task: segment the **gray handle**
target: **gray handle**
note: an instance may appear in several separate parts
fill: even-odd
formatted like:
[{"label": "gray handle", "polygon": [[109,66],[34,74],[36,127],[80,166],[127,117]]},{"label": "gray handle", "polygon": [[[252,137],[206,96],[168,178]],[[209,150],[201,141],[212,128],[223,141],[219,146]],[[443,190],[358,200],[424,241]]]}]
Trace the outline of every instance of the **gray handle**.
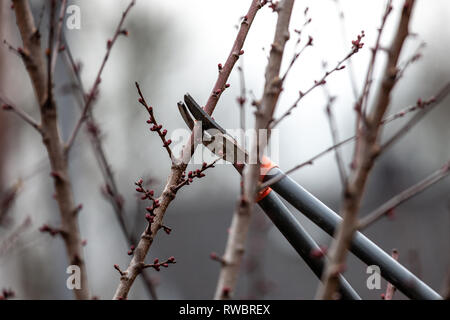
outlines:
[{"label": "gray handle", "polygon": [[[433,300],[437,300],[442,299],[442,297],[389,255],[361,233],[357,232],[353,239],[351,250],[358,258],[368,265],[376,265],[380,267],[381,275],[407,296],[412,299]],[[342,220],[342,218],[303,188],[279,169],[274,167],[265,178],[267,180],[278,175],[284,175],[285,177],[271,186],[271,188],[298,210],[330,235],[333,236],[337,227]]]}]

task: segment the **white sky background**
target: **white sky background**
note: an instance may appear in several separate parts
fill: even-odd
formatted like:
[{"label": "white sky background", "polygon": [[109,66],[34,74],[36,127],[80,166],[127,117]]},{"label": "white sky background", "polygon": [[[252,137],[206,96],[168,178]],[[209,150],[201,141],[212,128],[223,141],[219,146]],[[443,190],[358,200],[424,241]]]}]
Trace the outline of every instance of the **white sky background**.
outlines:
[{"label": "white sky background", "polygon": [[[225,61],[236,35],[235,26],[248,9],[251,0],[169,0],[165,1],[137,0],[137,4],[128,18],[127,23],[148,13],[149,20],[157,17],[166,24],[168,38],[154,45],[163,47],[170,62],[160,67],[161,75],[139,79],[158,117],[171,132],[183,124],[176,108],[176,103],[188,91],[199,103],[204,104],[217,78],[217,64]],[[296,0],[291,29],[300,27],[304,23],[303,12],[308,5],[312,22],[303,33],[304,40],[311,34],[314,39],[314,46],[305,51],[288,77],[277,111],[280,116],[297,97],[298,90],[305,90],[323,75],[322,60],[332,67],[349,52],[352,40],[364,29],[366,47],[353,58],[353,68],[359,85],[364,78],[370,53],[368,48],[373,45],[385,2],[380,0],[340,0],[345,16],[345,27],[348,39],[344,43],[341,24],[334,0]],[[151,151],[143,147],[139,153],[129,155],[120,147],[135,143],[123,132],[124,118],[136,121],[131,134],[143,140],[151,138],[135,97],[134,83],[125,83],[123,77],[134,61],[125,60],[128,40],[121,38],[118,43],[105,70],[101,87],[101,95],[95,111],[100,117],[108,153],[122,186],[131,185],[134,178],[149,171],[148,167],[157,168],[156,176],[164,182],[168,172],[167,157],[163,150]],[[418,97],[426,98],[432,95],[442,83],[442,77],[450,72],[448,57],[450,49],[448,21],[450,17],[450,0],[418,0],[411,27],[420,37],[408,41],[402,56],[405,60],[423,40],[427,43],[423,59],[411,67],[394,92],[393,105],[397,110],[414,103]],[[303,100],[298,109],[280,125],[280,167],[287,169],[309,158],[332,144],[324,108],[326,103],[322,88],[317,88],[315,92]],[[82,12],[82,29],[68,35],[76,45],[72,46],[75,56],[84,62],[83,78],[87,88],[92,84],[104,54],[106,41],[111,34],[129,0],[81,0],[74,2],[80,5]],[[261,97],[268,50],[273,39],[276,15],[266,8],[257,15],[245,45],[244,64],[247,88],[253,91],[257,97]],[[110,207],[90,194],[97,191],[101,180],[94,164],[80,175],[75,192],[86,208],[99,213],[88,217],[81,216],[83,227],[88,238],[98,234],[99,224],[106,235],[111,228],[104,223],[110,219]],[[334,106],[341,138],[345,138],[353,134],[353,97],[347,69],[331,76],[328,80],[328,89],[339,98]],[[339,180],[334,158],[332,154],[294,175],[313,193],[331,189],[339,197]],[[109,280],[115,275],[110,259],[96,258],[97,251],[109,245],[108,252],[116,252],[119,240],[91,242],[87,248],[87,261],[95,261],[95,270],[109,270],[92,276],[91,281],[98,287],[104,286],[105,296],[117,285]],[[231,88],[224,93],[216,109],[215,118],[224,128],[237,128],[239,124],[238,108],[235,99],[239,94],[238,72],[233,72],[230,80]],[[12,160],[11,176],[22,175],[25,168],[34,167],[39,154],[44,155],[40,141],[30,129],[20,140],[31,142],[21,148],[32,151],[33,157],[24,157],[22,153]],[[201,181],[194,188],[215,196],[221,193],[211,180],[218,179],[230,190],[237,192],[238,176],[229,165],[209,173],[210,181]],[[407,159],[410,165],[416,165],[426,174],[439,167],[448,156],[447,148],[440,154],[419,153]],[[403,1],[394,0],[395,9],[386,27],[383,44],[388,45]],[[41,188],[51,189],[48,175],[43,175],[45,181],[26,189],[26,195],[34,198],[41,197]],[[296,38],[294,32],[288,45],[284,61],[286,66],[294,52],[293,47]],[[16,211],[29,212],[33,209],[33,204],[19,200]],[[411,143],[397,151],[407,157],[414,147]],[[98,182],[92,189],[84,187],[93,176]],[[128,257],[118,251],[123,265],[128,264]],[[54,243],[38,233],[39,242]],[[48,222],[46,216],[37,218],[36,224]],[[153,63],[149,60],[147,65],[139,66],[144,70]],[[14,274],[15,266],[11,263],[7,265]],[[76,157],[91,159],[87,153]],[[186,199],[190,195],[181,195],[179,201]],[[18,101],[26,99],[18,92]],[[37,237],[35,232],[29,238]]]},{"label": "white sky background", "polygon": [[[157,108],[173,108],[169,118],[178,117],[174,105],[186,92],[190,92],[201,104],[205,102],[217,76],[217,64],[224,61],[228,54],[236,34],[235,26],[248,8],[249,2],[240,0],[218,1],[213,0],[173,1],[138,1],[136,9],[142,13],[148,10],[149,20],[156,14],[165,20],[173,38],[166,40],[164,49],[171,61],[158,78],[138,79],[146,85],[146,91],[150,91],[154,82],[162,83],[164,90],[150,93],[152,102]],[[304,21],[303,12],[308,5],[313,22],[303,33],[303,38],[311,34],[314,38],[314,47],[308,49],[299,60],[289,76],[277,110],[278,116],[287,109],[297,97],[298,90],[305,90],[311,86],[313,80],[320,79],[323,74],[322,61],[326,61],[331,68],[349,52],[350,43],[362,29],[366,32],[365,49],[356,55],[353,61],[357,84],[362,84],[370,54],[368,48],[373,45],[384,7],[385,1],[373,0],[341,0],[340,4],[345,14],[345,27],[348,40],[344,43],[341,23],[335,2],[331,0],[297,1],[290,29],[301,27]],[[433,94],[426,86],[404,96],[405,90],[416,80],[414,75],[429,67],[430,81],[434,70],[450,69],[448,65],[442,65],[446,58],[450,44],[442,40],[448,37],[447,24],[450,14],[450,2],[445,0],[418,1],[411,29],[419,34],[419,38],[408,40],[402,56],[404,60],[409,57],[422,40],[428,45],[424,52],[424,58],[410,69],[395,91],[393,107],[397,109],[415,102],[419,96],[425,98]],[[322,89],[318,88],[300,104],[299,108],[281,125],[280,165],[286,169],[308,158],[332,143],[324,111],[325,99]],[[98,0],[89,3],[89,7],[83,4],[84,21],[91,32],[82,34],[83,39],[89,44],[89,50],[78,48],[86,66],[84,73],[88,83],[92,83],[104,50],[104,40],[117,19],[121,9],[129,2],[124,0],[113,6],[110,1]],[[262,92],[267,52],[273,37],[276,15],[266,8],[258,14],[245,45],[244,63],[247,87],[259,98]],[[328,78],[328,89],[339,98],[334,107],[342,139],[353,133],[353,97],[347,71],[342,71]],[[239,83],[237,73],[233,72],[230,82],[233,87],[224,94],[215,112],[215,116],[225,128],[238,128],[238,116],[235,98],[239,93]],[[116,86],[120,78],[120,70],[128,67],[128,63],[113,55],[104,76],[106,91],[109,85]],[[394,1],[395,10],[387,24],[383,44],[388,46],[399,12],[402,1]],[[295,37],[293,32],[284,60],[285,66],[292,56]],[[322,166],[323,173],[337,175],[337,169],[327,161],[322,161],[329,164]],[[305,179],[314,179],[314,170],[305,169],[303,173]],[[115,121],[112,112],[110,121]],[[126,50],[126,44],[120,47]],[[266,54],[261,50],[266,47]]]},{"label": "white sky background", "polygon": [[[200,103],[204,104],[217,77],[217,63],[224,63],[236,35],[235,26],[247,11],[250,1],[234,0],[223,1],[217,0],[173,1],[138,1],[135,11],[142,13],[148,12],[149,20],[156,15],[167,24],[169,38],[155,45],[162,46],[171,62],[164,66],[160,74],[139,80],[162,122],[169,127],[169,133],[183,124],[174,104],[182,98],[185,92],[190,92]],[[341,23],[335,2],[331,0],[296,1],[291,29],[298,28],[304,23],[303,12],[308,5],[313,22],[305,30],[302,36],[313,35],[315,45],[304,52],[288,78],[277,111],[278,115],[285,111],[297,97],[298,90],[305,90],[323,75],[322,62],[326,60],[331,68],[349,52],[352,40],[364,29],[366,47],[352,59],[357,83],[361,86],[370,56],[369,48],[373,45],[386,1],[372,0],[340,0],[345,16],[345,27],[348,39],[344,42]],[[418,33],[420,37],[408,41],[402,56],[405,61],[423,40],[427,43],[423,59],[409,69],[405,77],[395,90],[393,100],[393,109],[399,109],[414,103],[418,97],[428,98],[443,82],[434,78],[440,73],[449,71],[447,57],[450,47],[448,29],[448,21],[450,17],[450,2],[445,0],[423,1],[418,1],[412,23],[412,31]],[[309,158],[332,144],[324,109],[325,101],[323,90],[319,88],[303,101],[298,109],[280,125],[280,167],[287,169]],[[82,6],[89,33],[80,33],[88,47],[76,47],[85,64],[84,74],[88,84],[92,82],[104,51],[104,44],[127,1],[123,0],[111,6],[111,1],[98,0]],[[273,38],[276,16],[267,8],[258,13],[245,44],[244,66],[247,86],[258,98],[262,94],[267,53]],[[133,98],[134,84],[119,84],[121,75],[134,61],[122,61],[119,55],[113,55],[104,76],[103,92],[108,92],[108,96],[103,95],[97,112],[101,112],[105,130],[119,127],[122,120],[113,112],[128,105],[133,115],[142,114],[134,108],[135,100],[123,100],[121,90],[127,90]],[[339,178],[333,155],[331,154],[311,167],[293,175],[318,196],[327,190],[330,197],[339,197]],[[328,78],[328,89],[339,98],[334,106],[341,138],[345,138],[353,134],[353,96],[347,71],[342,71]],[[238,73],[233,72],[230,82],[232,86],[222,97],[213,116],[226,128],[237,128],[239,116],[235,99],[239,93]],[[197,185],[196,189],[217,198],[223,191],[223,185],[237,193],[238,177],[230,166],[208,174],[211,180]],[[117,171],[123,171],[130,176],[130,157],[115,145],[130,143],[119,130],[109,130],[107,143]],[[398,151],[426,174],[442,164],[448,156],[447,152],[431,157],[425,152],[409,156],[415,145],[407,145]],[[394,1],[395,9],[386,27],[382,43],[388,45],[399,16],[402,1]],[[148,152],[144,151],[138,155],[143,163],[151,162],[152,168],[167,162],[165,152]],[[285,66],[294,53],[295,34],[291,33],[293,39],[288,45],[285,57]],[[136,116],[136,135],[140,137],[146,128],[145,122]],[[163,183],[167,174],[168,167],[156,172]],[[119,50],[127,50],[126,40],[121,40]],[[278,250],[286,250],[285,243],[281,240]],[[188,198],[192,195],[181,195],[178,202]],[[222,181],[219,188],[212,187],[217,185],[211,181]],[[152,89],[155,84],[159,84],[159,90]],[[417,79],[419,75],[423,82],[423,87]],[[143,172],[136,168],[136,176]],[[137,17],[134,11],[129,18]],[[384,63],[378,63],[379,71]]]}]

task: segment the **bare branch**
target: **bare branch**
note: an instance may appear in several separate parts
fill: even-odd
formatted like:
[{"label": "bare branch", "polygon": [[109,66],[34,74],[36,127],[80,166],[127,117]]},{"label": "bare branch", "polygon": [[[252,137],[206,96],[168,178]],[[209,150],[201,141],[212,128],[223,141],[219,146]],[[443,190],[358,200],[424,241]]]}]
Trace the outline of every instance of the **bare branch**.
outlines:
[{"label": "bare branch", "polygon": [[17,197],[22,185],[22,181],[20,180],[8,189],[4,190],[0,193],[0,226],[3,226],[7,224],[6,222],[7,220],[7,216],[13,204]]},{"label": "bare branch", "polygon": [[[144,231],[136,248],[132,259],[126,271],[126,276],[122,276],[113,299],[126,299],[131,288],[136,278],[141,272],[141,267],[152,244],[154,237],[160,229],[166,211],[170,204],[175,199],[175,194],[171,191],[173,187],[177,186],[185,171],[193,151],[195,151],[193,147],[194,143],[193,134],[182,152],[182,162],[173,165],[169,175],[163,192],[160,198],[160,205],[155,211],[155,222],[149,232]],[[237,35],[230,54],[224,65],[220,68],[219,75],[211,94],[205,107],[205,111],[211,116],[223,91],[226,86],[229,76],[235,64],[241,55],[244,53],[242,49],[247,35],[257,13],[263,4],[258,0],[252,0],[248,13],[244,17]]]},{"label": "bare branch", "polygon": [[[388,282],[386,292],[383,296],[382,294],[382,296],[384,300],[392,300],[395,292],[396,291],[396,287],[395,286]],[[391,255],[393,259],[398,260],[399,258],[399,254],[397,249],[393,249]]]},{"label": "bare branch", "polygon": [[28,215],[21,224],[13,230],[11,234],[0,244],[0,257],[4,255],[13,248],[16,243],[18,240],[22,235],[31,225],[31,219]]},{"label": "bare branch", "polygon": [[[323,86],[324,90],[328,97],[328,101],[326,107],[326,112],[333,143],[336,145],[339,143],[339,135],[336,121],[333,110],[333,105],[336,97],[331,96],[327,90],[326,86]],[[344,162],[341,155],[339,147],[334,149],[336,164],[337,164],[342,185],[345,186],[347,179],[347,175]]]},{"label": "bare branch", "polygon": [[42,133],[41,126],[42,125],[38,124],[36,120],[25,112],[25,111],[10,103],[6,102],[5,98],[0,97],[0,100],[4,103],[6,103],[0,108],[5,111],[9,111],[14,113],[40,133]]},{"label": "bare branch", "polygon": [[63,28],[64,16],[66,12],[67,4],[67,0],[61,0],[60,8],[60,12],[57,25],[56,34],[56,42],[53,48],[53,53],[52,51],[51,58],[52,56],[50,67],[50,72],[53,73],[55,69],[58,55],[59,52],[64,49],[62,46],[62,33],[63,35],[62,28]]},{"label": "bare branch", "polygon": [[370,213],[361,220],[358,226],[358,230],[363,230],[396,208],[403,203],[419,194],[433,185],[446,177],[450,174],[450,160],[443,167],[436,171],[432,174],[416,184],[405,190],[396,196],[392,198],[384,204]]},{"label": "bare branch", "polygon": [[[384,125],[388,124],[396,120],[404,117],[411,113],[415,112],[428,113],[442,102],[445,97],[447,97],[450,92],[450,84],[447,84],[444,88],[439,91],[436,95],[423,102],[420,98],[415,105],[403,109],[398,112],[386,117],[380,124]],[[262,184],[260,188],[263,189],[270,186],[284,178],[286,176],[306,166],[313,165],[315,161],[327,154],[353,141],[358,140],[358,136],[354,135],[332,146],[327,148],[321,152],[307,160],[286,171],[284,175],[278,175]],[[404,128],[399,130],[398,135],[402,134],[403,135],[418,121],[423,118],[424,114],[420,114],[413,117]],[[389,143],[384,143],[386,144],[380,148],[384,150],[388,148]],[[399,137],[394,139],[399,139]]]},{"label": "bare branch", "polygon": [[[348,38],[347,34],[347,30],[345,26],[345,15],[340,4],[340,0],[336,0],[334,1],[337,7],[340,21],[342,37],[343,40],[345,45],[347,44]],[[352,89],[355,99],[359,98],[358,97],[358,88],[356,82],[352,60],[351,57],[348,61],[348,72]]]},{"label": "bare branch", "polygon": [[357,110],[360,110],[360,113],[365,116],[366,107],[368,98],[371,90],[371,86],[373,81],[373,73],[376,65],[377,55],[381,48],[381,38],[387,21],[389,16],[392,11],[392,0],[388,0],[386,4],[385,10],[382,19],[380,27],[377,30],[378,32],[374,47],[371,50],[372,54],[371,59],[364,83],[361,95],[356,107]]},{"label": "bare branch", "polygon": [[[217,299],[229,299],[232,295],[235,288],[240,267],[244,253],[246,239],[249,228],[253,206],[257,193],[257,186],[260,176],[260,165],[259,161],[266,146],[267,141],[260,141],[257,139],[253,145],[252,155],[258,155],[258,163],[255,165],[247,165],[244,175],[244,195],[240,196],[235,213],[234,213],[223,259],[226,263],[222,265],[214,298]],[[260,106],[255,114],[256,118],[255,128],[257,131],[261,129],[268,129],[269,124],[272,119],[279,96],[282,90],[282,79],[280,79],[280,70],[285,47],[286,43],[289,39],[289,27],[294,1],[295,0],[284,0],[279,4],[278,11],[278,19],[273,43],[266,72],[266,79],[264,91]]]},{"label": "bare branch", "polygon": [[47,76],[45,68],[45,62],[41,46],[39,32],[36,27],[28,0],[13,0],[14,8],[16,15],[16,19],[24,46],[21,50],[23,60],[31,80],[40,109],[42,122],[41,126],[43,141],[49,157],[56,194],[56,198],[61,216],[61,221],[62,225],[60,229],[64,231],[62,237],[64,241],[70,265],[76,265],[80,268],[81,284],[81,289],[73,290],[77,299],[89,299],[89,287],[87,279],[87,271],[83,256],[83,249],[76,212],[77,208],[74,201],[72,187],[69,176],[67,160],[59,133],[56,102],[55,102],[51,93],[51,84]]},{"label": "bare branch", "polygon": [[416,108],[413,110],[420,110],[400,129],[387,141],[380,147],[380,152],[383,152],[388,149],[399,140],[407,133],[421,120],[436,106],[446,98],[450,93],[450,81],[437,93],[437,95],[424,102],[419,99],[416,104],[416,106],[410,109]]},{"label": "bare branch", "polygon": [[125,11],[122,13],[122,17],[112,38],[107,41],[107,50],[99,70],[96,77],[93,85],[88,95],[84,108],[80,117],[75,126],[74,130],[69,138],[65,147],[66,154],[69,151],[73,144],[82,125],[86,120],[90,109],[93,103],[97,97],[102,74],[111,53],[111,51],[119,36],[124,35],[128,35],[128,30],[123,29],[123,25],[128,14],[132,8],[135,4],[135,0],[132,0],[129,4]]},{"label": "bare branch", "polygon": [[320,285],[317,293],[317,297],[323,299],[332,299],[337,291],[338,287],[338,277],[345,268],[346,257],[354,234],[357,228],[357,216],[361,203],[367,180],[374,165],[375,160],[379,154],[378,140],[381,133],[382,121],[390,103],[391,92],[397,81],[397,67],[399,56],[406,38],[409,34],[409,24],[411,15],[415,0],[405,0],[402,10],[401,18],[398,25],[392,44],[389,50],[388,60],[384,70],[383,81],[375,100],[374,105],[366,119],[364,115],[365,129],[360,131],[358,124],[356,129],[362,137],[355,146],[352,170],[345,189],[341,213],[343,220],[336,232],[335,239],[332,244],[328,262],[322,278],[323,285]]},{"label": "bare branch", "polygon": [[[355,40],[353,45],[352,52],[348,53],[346,57],[339,61],[334,68],[330,70],[325,72],[325,73],[320,80],[316,80],[310,88],[305,91],[299,91],[299,96],[289,109],[277,119],[273,119],[271,122],[270,127],[272,129],[278,125],[283,119],[290,115],[304,97],[310,93],[316,88],[325,84],[328,77],[335,72],[339,71],[344,69],[343,63],[349,59],[361,49],[362,47],[361,39],[365,36],[363,32],[362,34],[358,36],[358,40]],[[357,41],[357,45],[355,45],[356,41]]]},{"label": "bare branch", "polygon": [[135,84],[138,91],[139,97],[140,95],[139,102],[141,104],[142,104],[149,114],[150,118],[147,122],[148,124],[152,125],[151,130],[157,132],[160,138],[163,143],[163,146],[167,151],[172,163],[174,163],[176,160],[170,147],[170,145],[172,142],[170,139],[166,141],[167,130],[162,130],[162,125],[158,124],[158,123],[154,115],[153,108],[154,107],[149,106],[146,101],[140,88],[139,84],[136,82]]}]

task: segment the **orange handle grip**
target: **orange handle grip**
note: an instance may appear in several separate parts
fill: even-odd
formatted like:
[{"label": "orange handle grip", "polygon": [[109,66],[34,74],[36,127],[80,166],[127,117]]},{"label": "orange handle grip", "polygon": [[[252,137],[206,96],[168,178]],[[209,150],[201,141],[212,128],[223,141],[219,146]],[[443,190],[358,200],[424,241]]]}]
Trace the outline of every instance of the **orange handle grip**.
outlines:
[{"label": "orange handle grip", "polygon": [[[272,169],[276,167],[278,167],[278,165],[271,161],[268,157],[264,156],[263,157],[261,164],[261,181],[263,181],[268,172]],[[266,187],[266,188],[260,191],[257,196],[256,201],[257,202],[261,201],[262,200],[269,195],[272,190],[270,187]]]}]

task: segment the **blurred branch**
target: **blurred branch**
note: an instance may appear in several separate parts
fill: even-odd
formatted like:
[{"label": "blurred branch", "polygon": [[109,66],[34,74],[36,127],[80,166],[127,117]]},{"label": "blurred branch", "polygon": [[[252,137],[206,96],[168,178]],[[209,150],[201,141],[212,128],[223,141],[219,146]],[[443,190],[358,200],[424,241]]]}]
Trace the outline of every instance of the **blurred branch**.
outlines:
[{"label": "blurred branch", "polygon": [[[357,228],[358,214],[367,181],[375,161],[379,154],[378,140],[382,130],[382,121],[390,103],[391,93],[397,81],[398,70],[397,66],[399,57],[404,43],[409,34],[409,24],[415,0],[405,0],[402,10],[401,17],[391,46],[388,51],[388,60],[384,70],[382,83],[375,99],[375,104],[366,118],[363,108],[364,128],[360,132],[361,137],[355,147],[352,169],[347,183],[345,187],[341,215],[343,219],[335,235],[335,239],[332,244],[326,268],[322,278],[323,284],[319,286],[317,297],[323,299],[333,299],[338,289],[338,277],[345,268],[346,257],[354,234]],[[358,124],[355,130],[359,131]]]},{"label": "blurred branch", "polygon": [[[357,102],[355,109],[357,112],[357,128],[359,131],[359,126],[362,115],[364,122],[365,120],[366,106],[368,102],[369,97],[373,80],[373,73],[376,65],[377,55],[381,48],[381,38],[387,21],[389,16],[392,11],[392,0],[388,0],[385,8],[380,27],[376,30],[378,31],[376,40],[374,48],[370,49],[372,54],[365,80],[363,85],[361,94],[359,99]],[[391,46],[391,51],[393,48]],[[393,66],[396,67],[396,65]]]},{"label": "blurred branch", "polygon": [[[252,154],[258,157],[258,164],[248,164],[244,173],[244,193],[238,202],[236,210],[233,216],[225,251],[223,258],[225,262],[222,266],[218,281],[214,298],[217,299],[227,299],[231,298],[234,292],[240,268],[245,250],[246,239],[250,224],[252,212],[252,208],[257,194],[257,186],[259,182],[260,174],[260,163],[259,161],[266,146],[267,141],[261,141],[257,138],[253,146]],[[255,126],[256,133],[262,129],[267,130],[270,122],[273,118],[273,115],[282,89],[283,81],[280,77],[280,72],[285,46],[290,37],[289,28],[294,0],[284,0],[279,4],[277,12],[278,17],[276,29],[265,77],[266,81],[262,101],[255,114],[256,121]]]},{"label": "blurred branch", "polygon": [[25,112],[25,111],[18,107],[10,103],[7,103],[5,98],[4,98],[0,96],[0,100],[5,104],[3,105],[2,106],[2,110],[7,111],[13,112],[14,113],[32,127],[40,133],[42,134],[41,125],[32,117]]},{"label": "blurred branch", "polygon": [[403,203],[419,194],[446,177],[450,174],[450,161],[432,174],[416,184],[405,190],[396,196],[392,198],[384,204],[370,213],[366,216],[359,222],[358,229],[362,230],[366,228],[396,208]]},{"label": "blurred branch", "polygon": [[13,248],[15,244],[23,233],[27,229],[31,226],[31,219],[28,215],[21,224],[15,229],[12,232],[7,238],[0,243],[0,257],[5,254],[12,248]]},{"label": "blurred branch", "polygon": [[93,85],[88,95],[81,115],[75,126],[75,127],[65,147],[65,152],[68,153],[74,142],[81,127],[88,117],[89,110],[90,110],[93,103],[97,97],[102,74],[110,55],[112,49],[117,40],[120,35],[128,36],[128,30],[123,29],[123,25],[128,14],[134,5],[136,1],[132,0],[124,12],[112,38],[107,41],[107,49],[101,65],[96,77]]},{"label": "blurred branch", "polygon": [[[339,0],[335,0],[334,2],[335,2],[339,16],[341,28],[342,38],[346,46],[348,38],[347,34],[347,30],[345,24],[345,15],[343,11]],[[348,72],[351,85],[353,94],[356,100],[358,97],[358,89],[355,77],[352,60],[351,57],[348,61]]]},{"label": "blurred branch", "polygon": [[[77,299],[89,299],[89,290],[86,267],[83,257],[83,248],[77,218],[80,206],[76,206],[73,197],[73,192],[68,170],[68,162],[66,150],[59,134],[60,130],[58,123],[57,108],[53,92],[53,74],[52,65],[55,58],[52,54],[59,52],[59,48],[55,46],[55,29],[56,1],[52,0],[50,10],[49,44],[47,50],[48,65],[46,71],[44,57],[42,50],[39,31],[35,25],[29,2],[24,0],[13,0],[17,23],[23,42],[23,48],[19,50],[31,80],[39,104],[42,122],[41,127],[41,134],[49,157],[57,200],[61,216],[62,226],[58,229],[64,241],[70,264],[80,267],[81,289],[73,290]],[[60,41],[62,24],[61,19],[56,27],[56,44]],[[98,77],[95,87],[100,82]],[[66,3],[62,2],[63,8]]]},{"label": "blurred branch", "polygon": [[57,25],[56,34],[56,42],[54,46],[53,51],[51,54],[50,73],[50,74],[54,73],[54,72],[56,65],[58,54],[60,51],[64,49],[64,47],[62,47],[62,36],[63,32],[62,31],[64,19],[64,16],[66,12],[67,4],[67,0],[61,0],[60,8],[60,12]]},{"label": "blurred branch", "polygon": [[[414,112],[418,112],[421,114],[417,114],[396,134],[398,135],[406,133],[410,129],[429,112],[440,104],[450,93],[450,83],[448,83],[435,95],[423,102],[420,98],[415,105],[403,109],[398,112],[386,117],[381,123],[382,125],[386,125],[396,120],[403,118],[409,114]],[[284,175],[279,175],[264,182],[259,189],[263,189],[270,186],[284,178],[286,176],[306,166],[313,165],[315,161],[329,153],[353,141],[358,140],[358,136],[354,135],[331,146],[316,155],[286,171]],[[387,149],[390,143],[385,143],[383,149]],[[394,139],[399,139],[399,137]]]},{"label": "blurred branch", "polygon": [[[339,134],[337,126],[336,120],[333,109],[333,105],[335,101],[336,97],[330,95],[330,94],[327,90],[326,86],[323,87],[328,99],[326,107],[326,112],[330,131],[332,138],[333,144],[336,145],[339,143]],[[336,163],[338,167],[339,174],[341,181],[343,187],[347,180],[347,175],[344,162],[339,148],[335,148],[334,150]]]},{"label": "blurred branch", "polygon": [[[0,112],[0,150],[3,150],[0,154],[0,197],[3,197],[3,193],[4,189],[6,168],[8,141],[8,136],[9,128],[8,123],[5,116],[3,112]],[[0,93],[6,91],[6,78],[7,64],[5,54],[5,50],[0,45],[0,70],[3,70],[0,73]],[[7,24],[8,20],[7,18],[7,14],[9,7],[6,2],[2,1],[0,4],[0,41],[5,38]],[[0,223],[1,225],[1,220],[2,213],[0,213]]]},{"label": "blurred branch", "polygon": [[[328,77],[334,73],[341,70],[345,69],[344,63],[360,50],[363,47],[358,45],[353,45],[351,52],[346,55],[343,59],[339,61],[333,69],[326,71],[320,80],[315,80],[311,87],[305,91],[299,91],[299,95],[295,102],[291,106],[290,108],[277,119],[271,119],[270,128],[271,130],[275,127],[284,119],[289,116],[298,105],[303,98],[309,94],[315,89],[325,84]],[[358,44],[360,44],[361,39],[365,36],[363,31],[362,34],[358,36]]]},{"label": "blurred branch", "polygon": [[[392,300],[395,292],[396,291],[396,287],[389,282],[388,282],[385,295],[384,296],[384,300]],[[399,258],[399,254],[397,249],[393,249],[391,254],[392,258],[398,261]]]},{"label": "blurred branch", "polygon": [[6,220],[7,216],[13,204],[17,197],[22,185],[22,181],[18,181],[17,183],[8,190],[4,190],[0,195],[0,226],[2,226],[6,224]]},{"label": "blurred branch", "polygon": [[[443,88],[433,97],[427,101],[423,102],[420,98],[417,103],[417,107],[420,111],[415,114],[404,126],[400,129],[386,142],[380,147],[380,152],[384,152],[407,133],[421,120],[437,105],[445,99],[450,93],[450,82],[447,82]],[[427,108],[426,106],[431,106]]]},{"label": "blurred branch", "polygon": [[[124,210],[124,199],[119,190],[112,168],[104,150],[104,147],[100,136],[101,130],[95,119],[91,108],[87,114],[87,123],[86,130],[103,177],[105,185],[103,192],[106,198],[110,203],[114,211],[120,227],[124,235],[129,246],[135,245],[137,240],[125,220],[126,214]],[[83,83],[80,76],[80,71],[72,55],[70,47],[65,41],[65,60],[66,65],[73,75],[75,79],[79,92],[83,99],[80,105],[82,111],[88,97],[85,92]],[[142,274],[143,281],[146,288],[151,297],[156,300],[157,296],[155,287],[148,273],[144,271]]]},{"label": "blurred branch", "polygon": [[[121,279],[113,299],[126,299],[135,279],[141,272],[146,256],[161,225],[166,211],[170,204],[175,198],[175,193],[171,190],[178,185],[194,151],[195,151],[193,135],[191,135],[190,139],[182,151],[182,161],[173,165],[162,194],[160,197],[160,205],[155,211],[155,221],[152,225],[150,232],[144,231],[136,248],[132,259],[127,269]],[[243,53],[242,48],[252,23],[257,13],[263,4],[258,0],[252,0],[248,13],[244,17],[234,43],[230,54],[224,65],[219,68],[219,75],[212,92],[205,107],[205,112],[212,114],[223,91],[226,86],[229,76],[236,62]]]}]

